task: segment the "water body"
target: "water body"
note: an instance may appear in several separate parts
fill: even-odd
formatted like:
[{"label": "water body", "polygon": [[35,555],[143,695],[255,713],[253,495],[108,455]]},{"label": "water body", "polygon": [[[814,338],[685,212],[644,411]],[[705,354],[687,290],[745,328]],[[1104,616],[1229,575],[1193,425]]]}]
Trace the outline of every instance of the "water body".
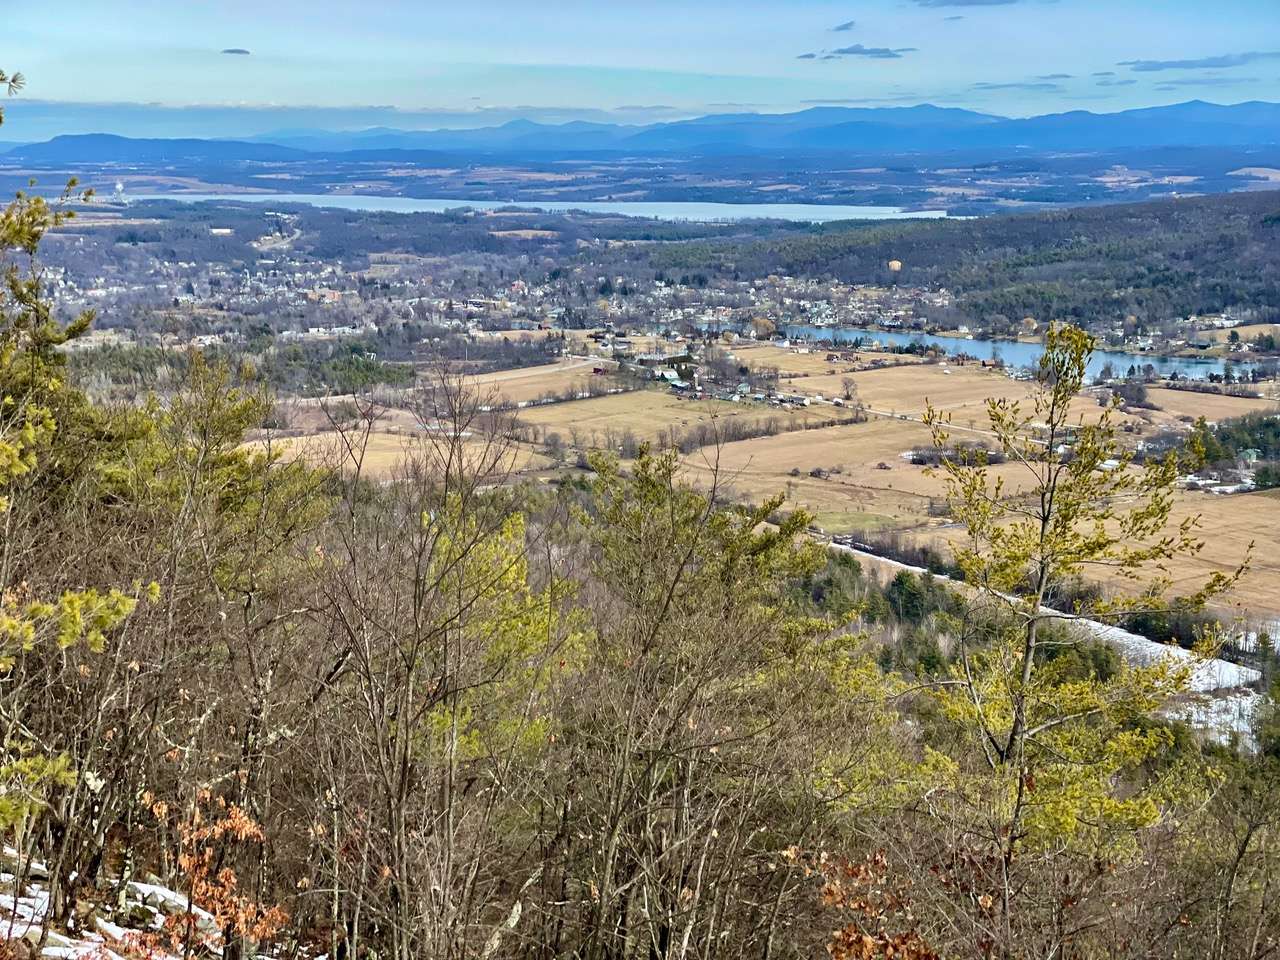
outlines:
[{"label": "water body", "polygon": [[[980,359],[998,359],[1016,368],[1036,368],[1044,351],[1042,344],[974,338],[945,337],[916,333],[904,333],[846,327],[818,327],[803,325],[791,325],[784,328],[785,335],[794,339],[833,340],[838,343],[848,343],[861,339],[867,342],[874,340],[886,345],[899,346],[920,343],[939,347],[951,355],[965,353]],[[1185,379],[1206,379],[1210,373],[1221,375],[1229,365],[1237,376],[1250,370],[1254,363],[1227,363],[1220,359],[1179,358],[1118,351],[1099,350],[1094,352],[1087,368],[1089,377],[1096,377],[1109,361],[1118,375],[1124,375],[1132,365],[1141,371],[1147,364],[1151,365],[1159,376],[1167,377],[1174,373]]]},{"label": "water body", "polygon": [[820,223],[838,220],[938,219],[946,217],[945,211],[910,212],[897,207],[784,203],[742,203],[630,201],[505,201],[320,194],[184,194],[141,195],[130,198],[136,200],[165,200],[185,202],[230,201],[272,204],[300,204],[348,210],[405,213],[438,213],[464,208],[491,210],[514,206],[550,212],[574,210],[673,221],[720,222],[754,219],[767,219]]}]

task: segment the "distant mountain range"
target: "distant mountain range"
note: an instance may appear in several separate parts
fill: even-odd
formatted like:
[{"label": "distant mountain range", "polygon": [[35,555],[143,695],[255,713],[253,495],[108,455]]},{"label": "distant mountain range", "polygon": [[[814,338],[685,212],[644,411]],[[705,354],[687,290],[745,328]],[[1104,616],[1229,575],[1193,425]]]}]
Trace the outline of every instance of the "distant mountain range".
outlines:
[{"label": "distant mountain range", "polygon": [[3,156],[36,163],[88,162],[99,163],[149,163],[195,161],[204,162],[284,162],[308,159],[312,154],[295,148],[269,143],[223,140],[181,139],[135,139],[108,134],[61,135],[45,142],[21,145],[6,152]]},{"label": "distant mountain range", "polygon": [[1018,119],[928,105],[898,108],[819,107],[790,114],[723,114],[643,126],[574,122],[556,125],[520,120],[481,129],[416,131],[376,128],[360,131],[289,130],[245,140],[135,139],[103,134],[60,136],[46,142],[12,147],[3,156],[32,163],[291,162],[341,154],[345,159],[388,159],[408,151],[455,155],[650,154],[710,155],[844,152],[864,155],[986,150],[1089,151],[1169,147],[1248,147],[1280,144],[1280,104],[1255,101],[1231,105],[1191,102],[1105,114],[1077,111]]}]

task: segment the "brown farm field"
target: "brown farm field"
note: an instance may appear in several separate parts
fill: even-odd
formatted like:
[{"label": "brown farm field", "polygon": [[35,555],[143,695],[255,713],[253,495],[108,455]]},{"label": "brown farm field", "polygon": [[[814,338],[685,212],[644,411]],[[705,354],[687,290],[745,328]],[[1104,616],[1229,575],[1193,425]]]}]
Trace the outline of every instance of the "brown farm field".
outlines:
[{"label": "brown farm field", "polygon": [[1220,343],[1227,343],[1233,330],[1241,340],[1248,341],[1258,336],[1270,334],[1280,336],[1280,324],[1264,323],[1257,324],[1246,324],[1226,329],[1218,329],[1201,332],[1198,336],[1208,340]]},{"label": "brown farm field", "polygon": [[[823,404],[788,410],[753,402],[693,401],[659,388],[523,408],[515,416],[536,438],[558,433],[561,443],[615,449],[626,434],[653,441],[716,422],[775,420],[776,434],[701,449],[684,457],[683,475],[704,488],[714,480],[732,496],[755,503],[782,494],[786,507],[807,509],[821,528],[834,534],[888,529],[941,546],[960,532],[947,522],[942,479],[905,460],[902,454],[931,442],[930,430],[920,421],[927,400],[951,415],[956,439],[983,439],[987,398],[1030,399],[1031,385],[982,368],[927,364],[862,371],[855,376],[859,397],[873,412],[869,421],[853,423],[851,410]],[[1256,543],[1251,572],[1226,601],[1255,616],[1280,616],[1280,593],[1271,586],[1280,581],[1280,492],[1225,496],[1179,490],[1172,521],[1199,513],[1205,547],[1198,557],[1178,561],[1169,572],[1176,590],[1189,591],[1211,574],[1235,569],[1251,541]],[[1161,410],[1120,416],[1135,429],[1131,439],[1188,415],[1220,419],[1277,407],[1274,402],[1151,387],[1149,397]],[[475,377],[475,386],[519,403],[569,388],[590,378],[594,361],[571,361]],[[424,442],[406,412],[395,411],[381,424],[364,457],[371,474],[387,476],[403,458],[407,444]],[[536,445],[516,445],[512,463],[517,476],[550,476],[558,468]],[[312,459],[335,463],[338,436],[317,422],[313,436],[294,441]],[[787,392],[834,395],[842,375],[797,376],[783,384]],[[1031,479],[1019,464],[991,466],[1012,495],[1025,488]],[[1080,396],[1076,412],[1088,418],[1100,412],[1096,397]]]},{"label": "brown farm field", "polygon": [[914,416],[922,414],[929,403],[938,409],[958,414],[965,411],[982,416],[987,398],[1026,399],[1031,393],[1029,384],[1014,380],[997,371],[973,366],[957,367],[938,364],[915,367],[899,367],[868,371],[854,376],[859,399],[873,409]]},{"label": "brown farm field", "polygon": [[1280,490],[1237,495],[1218,495],[1202,492],[1179,492],[1170,522],[1176,523],[1186,516],[1200,515],[1200,536],[1205,545],[1199,556],[1177,562],[1169,571],[1175,587],[1184,591],[1194,590],[1213,572],[1230,572],[1241,562],[1251,542],[1254,546],[1250,568],[1227,600],[1240,605],[1245,613],[1280,617],[1280,507]]},{"label": "brown farm field", "polygon": [[[687,457],[686,476],[705,486],[718,468],[722,486],[727,483],[740,498],[756,502],[783,493],[788,506],[807,509],[824,530],[837,534],[868,529],[896,529],[941,545],[957,533],[945,523],[942,479],[903,459],[902,453],[931,442],[927,427],[913,419],[874,417],[867,422],[740,441]],[[1200,492],[1178,491],[1170,525],[1199,514],[1204,547],[1198,556],[1177,561],[1169,571],[1175,589],[1189,593],[1213,573],[1234,570],[1252,541],[1255,546],[1250,572],[1224,602],[1256,616],[1280,616],[1280,592],[1273,587],[1280,579],[1280,492],[1222,496]],[[860,396],[874,408],[880,404],[903,411],[918,410],[924,394],[952,414],[960,439],[970,418],[980,431],[986,422],[982,407],[986,396],[1027,396],[1027,385],[987,372],[967,371],[942,383],[939,369],[931,366],[912,371],[922,381],[915,407],[901,369],[875,371],[859,376]],[[1154,391],[1157,403],[1207,400],[1201,412],[1222,418],[1276,406],[1269,402],[1168,390]],[[1025,489],[1031,478],[1015,463],[990,467],[991,475],[1001,477],[1011,495]],[[1096,415],[1099,407],[1094,399],[1081,397],[1080,413]]]},{"label": "brown farm field", "polygon": [[921,497],[908,478],[923,471],[901,460],[902,453],[929,440],[928,430],[923,424],[877,418],[867,422],[776,435],[729,443],[718,449],[701,450],[685,459],[685,476],[700,486],[709,486],[714,477],[747,501],[758,502],[778,494],[785,495],[787,508],[803,508],[819,517],[825,527],[840,533],[866,526],[916,527],[928,517],[928,496]]},{"label": "brown farm field", "polygon": [[469,378],[469,383],[483,398],[491,394],[498,400],[516,404],[529,402],[548,395],[559,395],[569,391],[584,391],[592,379],[597,377],[592,371],[599,362],[580,360],[566,360],[555,363],[502,371]]},{"label": "brown farm field", "polygon": [[[1231,574],[1248,555],[1249,569],[1233,590],[1213,602],[1213,607],[1221,613],[1247,620],[1280,618],[1280,593],[1274,585],[1280,581],[1280,496],[1276,491],[1237,495],[1224,495],[1180,490],[1176,493],[1169,521],[1170,531],[1188,517],[1199,517],[1198,537],[1204,544],[1198,555],[1176,559],[1166,570],[1173,595],[1194,593],[1215,573]],[[953,529],[919,529],[912,534],[942,548],[961,532]],[[1122,583],[1110,585],[1121,591],[1125,589]],[[1152,568],[1150,575],[1160,573]]]},{"label": "brown farm field", "polygon": [[[869,422],[742,441],[726,445],[718,451],[702,450],[685,459],[685,474],[694,483],[707,487],[718,469],[718,483],[750,503],[783,493],[788,507],[803,508],[815,516],[817,525],[830,533],[852,533],[870,529],[897,530],[940,547],[961,533],[942,518],[944,489],[941,479],[902,459],[901,453],[928,442],[927,429],[919,423],[877,418]],[[1274,586],[1280,579],[1280,491],[1228,496],[1178,490],[1170,520],[1170,529],[1186,517],[1199,515],[1203,549],[1197,556],[1178,560],[1168,570],[1175,591],[1194,592],[1212,573],[1233,571],[1254,543],[1250,571],[1220,605],[1254,617],[1280,616],[1280,593]],[[1002,478],[1011,494],[1026,488],[1029,481],[1024,468],[1013,463],[990,467],[991,474]]]},{"label": "brown farm field", "polygon": [[[389,478],[415,453],[428,458],[445,447],[445,440],[435,441],[429,436],[421,433],[372,432],[363,443],[357,430],[345,436],[337,431],[327,430],[301,437],[273,439],[271,444],[287,460],[300,456],[314,465],[328,466],[343,470],[352,470],[359,464],[363,473],[374,478]],[[526,474],[546,469],[551,463],[550,459],[528,445],[504,442],[506,449],[501,458],[503,469],[518,474]],[[464,444],[464,450],[478,462],[484,454],[484,441],[477,438]],[[256,441],[253,445],[261,449],[266,441]]]},{"label": "brown farm field", "polygon": [[1163,388],[1150,388],[1147,392],[1148,400],[1173,419],[1205,417],[1208,421],[1219,421],[1258,412],[1280,412],[1280,403],[1274,400],[1241,397]]},{"label": "brown farm field", "polygon": [[506,230],[491,231],[491,235],[498,238],[517,239],[550,239],[560,236],[556,231],[532,229],[513,229]]},{"label": "brown farm field", "polygon": [[[914,529],[938,523],[931,515],[940,512],[943,487],[939,478],[903,458],[912,448],[931,445],[931,432],[922,422],[875,417],[866,422],[799,431],[729,443],[715,451],[703,451],[686,458],[686,473],[694,483],[709,484],[716,469],[741,497],[755,502],[780,493],[787,495],[787,506],[805,509],[817,517],[820,526],[831,532],[849,532],[869,526]],[[1026,487],[1026,470],[1012,463],[990,467],[991,475],[1002,477],[1010,493]]]},{"label": "brown farm field", "polygon": [[[650,335],[625,336],[633,352],[662,354],[673,356],[681,354],[689,349],[689,342],[683,339],[672,341],[662,337]],[[614,352],[613,345],[607,346],[590,338],[591,330],[570,330],[563,331],[568,349],[574,353],[595,356],[612,357]]]},{"label": "brown farm field", "polygon": [[678,432],[701,423],[709,424],[719,420],[747,420],[758,423],[775,419],[779,430],[803,430],[805,425],[852,417],[849,411],[829,406],[813,407],[796,410],[783,410],[761,404],[688,399],[661,389],[647,389],[522,409],[517,416],[522,424],[560,433],[567,442],[572,431],[576,431],[583,446],[604,446],[609,435],[616,437],[629,431],[641,439],[655,440],[673,429]]},{"label": "brown farm field", "polygon": [[[986,422],[987,399],[1002,399],[1021,402],[1025,413],[1030,413],[1033,388],[1029,382],[1014,380],[998,370],[971,365],[921,364],[867,370],[858,373],[808,377],[789,381],[790,388],[795,392],[828,397],[842,395],[844,378],[851,377],[856,387],[857,398],[872,411],[893,416],[921,417],[930,403],[938,410],[950,414],[956,427],[982,428]],[[1095,416],[1099,410],[1098,400],[1089,394],[1075,399],[1072,410],[1076,416]]]},{"label": "brown farm field", "polygon": [[833,351],[856,359],[852,362],[842,361],[829,362],[826,358],[832,350],[823,346],[784,348],[771,344],[740,340],[724,346],[736,359],[753,367],[776,367],[783,378],[803,378],[840,373],[854,369],[864,369],[876,361],[899,364],[918,364],[924,361],[915,356],[868,351],[837,350]]}]

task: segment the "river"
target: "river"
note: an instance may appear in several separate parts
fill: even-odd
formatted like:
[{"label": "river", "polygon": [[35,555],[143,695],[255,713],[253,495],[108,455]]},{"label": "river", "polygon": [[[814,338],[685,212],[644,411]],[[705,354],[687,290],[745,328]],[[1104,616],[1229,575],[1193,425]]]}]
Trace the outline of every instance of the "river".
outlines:
[{"label": "river", "polygon": [[[939,347],[951,355],[963,352],[981,359],[999,358],[1006,364],[1016,368],[1036,368],[1044,351],[1042,344],[976,338],[970,339],[914,333],[891,332],[849,327],[818,327],[803,325],[790,325],[784,328],[787,336],[794,339],[834,340],[839,343],[876,340],[885,345],[900,346],[921,342]],[[1090,377],[1096,377],[1109,362],[1117,374],[1123,376],[1132,365],[1140,371],[1149,363],[1159,376],[1167,377],[1174,373],[1180,378],[1198,380],[1206,379],[1210,373],[1221,375],[1229,365],[1237,375],[1251,370],[1252,363],[1230,363],[1220,359],[1169,357],[1109,350],[1096,350],[1090,360],[1086,371]]]},{"label": "river", "polygon": [[274,193],[268,194],[220,194],[174,193],[133,196],[132,200],[164,200],[184,202],[229,201],[278,204],[300,204],[348,210],[408,213],[440,213],[461,208],[489,210],[515,206],[551,212],[574,210],[673,221],[722,222],[752,219],[767,219],[819,223],[840,220],[884,220],[946,217],[945,211],[907,211],[897,207],[787,203],[742,203],[635,201],[558,201],[536,200],[504,201],[362,195],[303,194]]}]

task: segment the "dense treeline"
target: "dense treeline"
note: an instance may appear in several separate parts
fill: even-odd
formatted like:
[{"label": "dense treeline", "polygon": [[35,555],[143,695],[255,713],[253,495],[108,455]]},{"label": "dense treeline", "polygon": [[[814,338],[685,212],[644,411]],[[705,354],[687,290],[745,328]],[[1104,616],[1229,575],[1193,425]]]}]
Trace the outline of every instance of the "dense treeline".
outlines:
[{"label": "dense treeline", "polygon": [[1280,460],[1280,415],[1259,413],[1220,422],[1215,427],[1213,433],[1221,448],[1223,456],[1238,456],[1248,449],[1257,450],[1261,459]]},{"label": "dense treeline", "polygon": [[1262,319],[1280,314],[1280,259],[1276,217],[1280,196],[1271,191],[950,221],[865,224],[839,223],[816,227],[806,236],[743,242],[695,242],[629,251],[621,255],[635,265],[672,275],[694,272],[746,277],[777,273],[868,283],[889,283],[888,260],[902,261],[901,283],[951,289],[963,315],[981,321],[998,315],[1015,322],[1025,316],[1072,321],[1086,326],[1121,321],[1131,314],[1147,324],[1233,308],[1257,311]]},{"label": "dense treeline", "polygon": [[[365,391],[377,386],[404,386],[413,383],[414,371],[412,364],[383,361],[360,340],[354,338],[336,342],[272,345],[254,350],[254,344],[238,349],[227,347],[205,350],[203,355],[232,365],[249,364],[258,370],[260,380],[272,389],[295,396],[317,396]],[[173,390],[187,377],[194,351],[132,344],[104,346],[72,353],[70,367],[75,381],[98,398],[126,399],[150,392],[164,394]]]},{"label": "dense treeline", "polygon": [[[246,363],[255,370],[259,381],[282,395],[307,397],[362,392],[378,386],[399,387],[413,383],[418,367],[444,364],[474,374],[553,362],[563,349],[561,339],[508,337],[474,340],[457,332],[420,324],[406,324],[370,335],[317,340],[292,340],[274,335],[268,328],[246,330],[246,338],[202,350],[205,357],[223,360],[234,368]],[[184,378],[192,356],[189,350],[140,343],[102,345],[70,352],[69,369],[76,383],[98,399],[129,399],[148,392],[167,394]]]},{"label": "dense treeline", "polygon": [[[575,256],[580,243],[605,241],[676,242],[721,237],[745,238],[803,232],[803,224],[783,224],[776,221],[734,224],[686,223],[581,213],[559,214],[513,207],[493,216],[471,210],[459,199],[457,209],[441,213],[403,213],[339,210],[302,204],[238,202],[233,197],[196,204],[148,200],[133,204],[131,210],[149,224],[109,230],[66,224],[61,227],[50,250],[50,263],[87,273],[100,269],[109,259],[123,259],[137,252],[149,252],[169,262],[189,261],[252,265],[262,256],[279,256],[252,246],[261,238],[282,238],[298,231],[297,245],[285,249],[289,255],[304,254],[320,262],[367,266],[371,254],[388,253],[424,256],[501,255],[514,261],[522,255],[536,254],[539,261]],[[211,228],[232,231],[228,234],[211,234]]]}]

